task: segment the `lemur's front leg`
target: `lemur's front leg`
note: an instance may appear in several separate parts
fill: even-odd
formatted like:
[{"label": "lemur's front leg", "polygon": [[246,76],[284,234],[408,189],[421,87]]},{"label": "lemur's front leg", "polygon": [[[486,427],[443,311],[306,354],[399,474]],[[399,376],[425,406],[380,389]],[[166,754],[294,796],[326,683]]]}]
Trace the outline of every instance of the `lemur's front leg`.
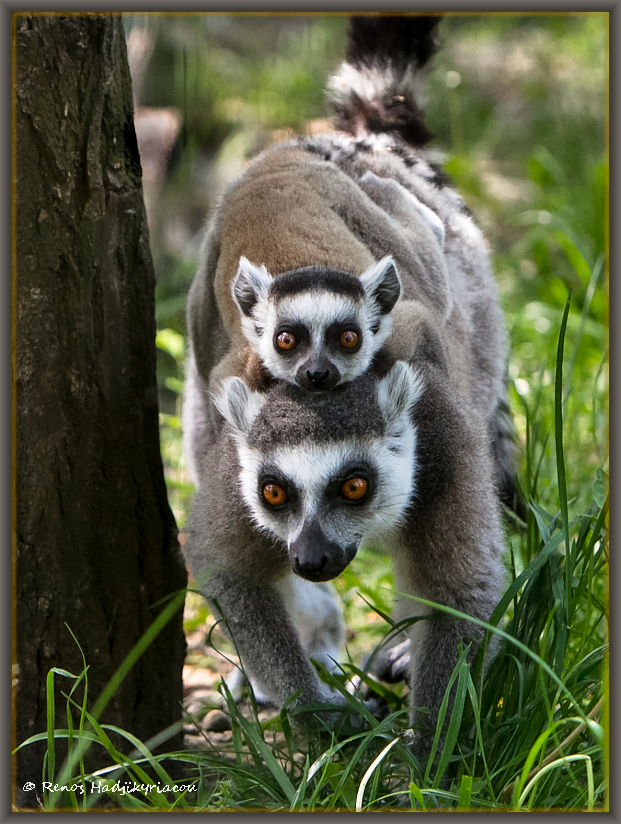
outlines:
[{"label": "lemur's front leg", "polygon": [[[504,569],[501,558],[503,543],[499,502],[494,482],[485,424],[468,405],[451,396],[440,374],[429,370],[426,376],[426,390],[413,411],[417,427],[417,451],[416,490],[412,506],[395,551],[398,590],[406,595],[414,595],[443,605],[483,621],[488,620],[502,594]],[[399,619],[408,613],[412,616],[427,616],[413,624],[409,632],[411,642],[409,680],[412,695],[413,721],[422,728],[421,739],[423,750],[430,745],[438,714],[450,677],[459,658],[459,649],[471,644],[468,660],[472,663],[484,634],[480,625],[433,609],[407,598],[401,598]],[[427,708],[428,716],[418,708]]]},{"label": "lemur's front leg", "polygon": [[232,637],[240,657],[245,672],[276,707],[281,707],[295,695],[289,706],[298,707],[316,702],[329,701],[332,696],[321,683],[300,642],[299,637],[277,590],[272,583],[262,582],[258,585],[229,572],[219,571],[213,575],[203,587],[214,613],[223,618],[224,625]]},{"label": "lemur's front leg", "polygon": [[[335,590],[331,582],[313,583],[302,579],[290,572],[276,581],[273,586],[293,624],[306,658],[331,671],[337,668],[345,638],[345,629],[342,606]],[[241,697],[241,690],[246,680],[241,670],[237,669],[226,682],[237,701]],[[261,687],[258,680],[246,673],[258,703],[272,703]]]}]

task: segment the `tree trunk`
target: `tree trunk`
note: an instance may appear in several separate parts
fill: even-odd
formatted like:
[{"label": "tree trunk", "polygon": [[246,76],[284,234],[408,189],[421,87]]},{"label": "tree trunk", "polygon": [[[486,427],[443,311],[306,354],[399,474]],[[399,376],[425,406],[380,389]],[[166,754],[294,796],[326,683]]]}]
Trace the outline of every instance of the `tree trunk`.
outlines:
[{"label": "tree trunk", "polygon": [[[121,16],[88,14],[76,16],[15,16],[16,263],[15,306],[16,352],[16,502],[15,541],[16,743],[46,729],[46,675],[54,665],[79,675],[83,667],[81,654],[65,625],[76,635],[87,661],[90,706],[163,605],[157,602],[186,585],[186,574],[177,543],[175,522],[167,502],[159,445],[155,357],[154,275],[141,189],[141,172],[133,122],[131,88]],[[183,639],[180,610],[133,667],[101,719],[145,739],[181,718]],[[34,803],[34,792],[20,794],[28,780],[40,791],[43,746],[27,746],[18,755],[16,783],[18,804]],[[57,677],[57,725],[66,728],[66,709],[59,689],[68,690],[72,683]]]}]

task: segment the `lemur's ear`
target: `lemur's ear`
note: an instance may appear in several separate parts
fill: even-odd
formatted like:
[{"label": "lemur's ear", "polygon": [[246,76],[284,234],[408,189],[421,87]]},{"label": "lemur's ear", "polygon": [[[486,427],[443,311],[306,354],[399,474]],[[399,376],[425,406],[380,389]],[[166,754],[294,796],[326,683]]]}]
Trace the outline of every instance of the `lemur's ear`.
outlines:
[{"label": "lemur's ear", "polygon": [[259,299],[267,297],[269,287],[273,279],[264,265],[260,267],[254,266],[246,257],[241,256],[237,273],[232,283],[232,295],[240,310],[245,316],[250,316],[253,308]]},{"label": "lemur's ear", "polygon": [[417,371],[404,362],[398,361],[391,369],[389,373],[381,380],[378,386],[378,402],[388,425],[396,422],[403,414],[408,412],[420,396],[423,390],[423,380]]},{"label": "lemur's ear", "polygon": [[233,377],[225,380],[213,398],[216,407],[231,426],[238,432],[242,434],[247,434],[260,411],[264,401],[263,395],[250,389],[241,378]]},{"label": "lemur's ear", "polygon": [[368,298],[375,300],[378,305],[381,314],[387,314],[391,312],[401,294],[401,282],[393,258],[389,255],[374,264],[360,276],[360,280]]}]

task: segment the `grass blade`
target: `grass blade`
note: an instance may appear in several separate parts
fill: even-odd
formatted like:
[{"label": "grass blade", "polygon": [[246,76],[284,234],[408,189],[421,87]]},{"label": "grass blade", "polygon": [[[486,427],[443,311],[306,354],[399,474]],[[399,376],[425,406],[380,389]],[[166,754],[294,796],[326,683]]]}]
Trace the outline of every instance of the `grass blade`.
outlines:
[{"label": "grass blade", "polygon": [[458,810],[462,811],[469,810],[470,808],[473,780],[472,776],[466,775],[464,774],[461,779],[458,806]]},{"label": "grass blade", "polygon": [[566,565],[566,597],[571,600],[571,571],[569,562],[571,550],[569,530],[569,522],[567,492],[563,437],[563,397],[562,393],[563,381],[563,359],[565,335],[571,300],[571,290],[567,299],[564,311],[559,334],[556,361],[555,390],[555,434],[557,469],[558,487],[565,539]]},{"label": "grass blade", "polygon": [[559,759],[545,766],[531,779],[518,799],[516,807],[520,809],[523,805],[526,798],[539,780],[552,770],[573,762],[584,761],[586,766],[588,795],[588,811],[594,810],[594,784],[592,760],[587,754],[574,754]]},{"label": "grass blade", "polygon": [[374,760],[366,771],[359,786],[356,798],[356,804],[355,811],[361,813],[364,794],[367,784],[371,777],[393,747],[400,742],[400,737],[396,737],[384,747],[380,753]]}]

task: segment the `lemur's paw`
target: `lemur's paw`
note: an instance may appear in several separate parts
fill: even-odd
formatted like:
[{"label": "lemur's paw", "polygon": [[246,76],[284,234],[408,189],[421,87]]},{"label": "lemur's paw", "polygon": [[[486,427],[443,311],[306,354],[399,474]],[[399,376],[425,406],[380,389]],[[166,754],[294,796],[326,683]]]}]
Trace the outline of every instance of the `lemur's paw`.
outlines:
[{"label": "lemur's paw", "polygon": [[384,647],[368,659],[368,667],[365,663],[365,668],[372,677],[388,683],[397,683],[401,681],[407,681],[410,667],[411,653],[411,643],[409,638],[397,644],[389,647]]}]

